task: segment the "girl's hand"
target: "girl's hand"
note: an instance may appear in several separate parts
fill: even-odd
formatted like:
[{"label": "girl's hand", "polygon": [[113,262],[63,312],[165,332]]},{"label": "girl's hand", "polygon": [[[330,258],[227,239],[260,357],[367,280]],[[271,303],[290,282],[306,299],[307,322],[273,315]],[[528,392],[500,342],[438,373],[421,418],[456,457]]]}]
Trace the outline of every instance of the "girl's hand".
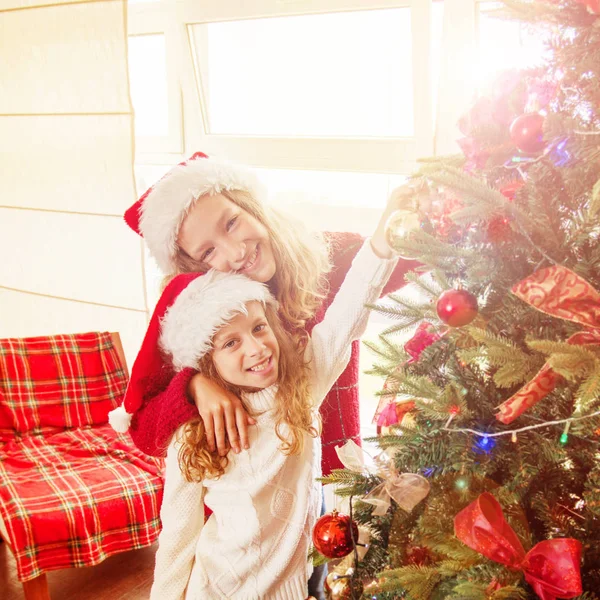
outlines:
[{"label": "girl's hand", "polygon": [[221,387],[216,383],[197,372],[188,383],[188,392],[193,399],[197,407],[204,424],[208,448],[212,453],[218,448],[219,456],[227,455],[229,444],[236,454],[241,451],[241,447],[249,449],[248,426],[257,423],[247,413],[240,399],[235,395]]},{"label": "girl's hand", "polygon": [[381,258],[390,258],[394,255],[387,243],[385,233],[385,226],[390,215],[398,209],[404,209],[409,210],[413,208],[415,196],[421,191],[423,183],[417,182],[410,182],[394,189],[382,214],[376,230],[371,239],[371,245],[374,252]]}]

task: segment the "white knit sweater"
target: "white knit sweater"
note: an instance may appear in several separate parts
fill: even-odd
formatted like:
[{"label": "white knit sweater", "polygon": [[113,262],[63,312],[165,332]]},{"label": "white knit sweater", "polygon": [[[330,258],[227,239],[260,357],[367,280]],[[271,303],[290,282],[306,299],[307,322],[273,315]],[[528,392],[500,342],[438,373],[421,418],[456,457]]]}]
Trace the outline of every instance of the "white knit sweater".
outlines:
[{"label": "white knit sweater", "polygon": [[[275,385],[259,392],[245,395],[244,400],[258,414],[256,426],[250,427],[250,449],[239,454],[230,453],[226,473],[217,480],[189,483],[184,478],[178,464],[179,445],[175,440],[169,447],[166,460],[165,485],[161,516],[163,528],[159,538],[151,600],[304,600],[307,596],[307,583],[313,568],[307,560],[313,526],[319,513],[321,498],[320,485],[314,480],[320,476],[321,455],[320,440],[306,436],[303,454],[288,456],[280,452],[281,441],[275,433],[273,416],[277,389]],[[367,324],[369,311],[364,304],[375,303],[397,262],[376,257],[367,240],[355,258],[345,280],[321,323],[314,327],[307,350],[311,368],[311,390],[315,414],[330,388],[345,368],[350,358],[351,342],[361,337]],[[204,503],[214,512],[204,525]]]}]

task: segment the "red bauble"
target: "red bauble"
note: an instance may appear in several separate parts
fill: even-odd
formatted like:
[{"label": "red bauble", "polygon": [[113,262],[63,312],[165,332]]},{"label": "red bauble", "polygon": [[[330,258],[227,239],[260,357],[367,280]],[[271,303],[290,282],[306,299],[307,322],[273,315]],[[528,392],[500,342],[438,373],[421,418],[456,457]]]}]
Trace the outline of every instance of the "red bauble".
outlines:
[{"label": "red bauble", "polygon": [[476,297],[468,291],[460,289],[458,290],[453,289],[446,291],[440,295],[436,306],[436,310],[439,318],[445,323],[453,327],[461,327],[470,323],[475,319],[478,313],[478,306]]},{"label": "red bauble", "polygon": [[495,216],[487,223],[487,236],[489,241],[496,244],[505,242],[510,238],[512,231],[509,219],[503,216]]},{"label": "red bauble", "polygon": [[333,510],[331,514],[327,514],[318,519],[314,527],[312,536],[314,546],[320,553],[328,558],[341,558],[347,555],[353,550],[352,537],[351,530],[353,534],[355,542],[358,541],[358,527],[356,522],[350,520],[349,516]]},{"label": "red bauble", "polygon": [[408,548],[406,554],[406,563],[411,565],[426,566],[430,565],[433,561],[433,557],[431,552],[428,548],[419,546],[413,546]]},{"label": "red bauble", "polygon": [[516,195],[517,191],[525,185],[525,181],[513,181],[502,186],[499,191],[504,196],[511,202],[513,201]]},{"label": "red bauble", "polygon": [[538,113],[527,113],[516,118],[510,126],[510,135],[511,139],[518,149],[526,153],[535,153],[543,150],[545,143],[543,139],[543,129],[544,117]]}]

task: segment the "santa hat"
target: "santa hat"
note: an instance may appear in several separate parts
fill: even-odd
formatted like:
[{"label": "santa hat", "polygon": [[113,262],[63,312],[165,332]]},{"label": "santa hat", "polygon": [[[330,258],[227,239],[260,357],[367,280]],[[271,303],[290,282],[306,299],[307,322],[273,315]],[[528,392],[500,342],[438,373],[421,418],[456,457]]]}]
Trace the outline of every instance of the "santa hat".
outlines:
[{"label": "santa hat", "polygon": [[176,276],[165,289],[155,308],[139,353],[134,363],[130,380],[122,405],[109,413],[109,424],[120,434],[128,430],[133,414],[142,407],[147,382],[152,375],[161,372],[166,363],[170,363],[177,372],[187,367],[196,369],[201,358],[210,350],[214,334],[238,313],[246,313],[246,302],[258,301],[264,304],[277,304],[266,285],[250,279],[242,274],[225,273],[212,270],[207,273],[187,273]]},{"label": "santa hat", "polygon": [[167,274],[175,272],[176,241],[182,223],[189,211],[200,197],[206,194],[213,195],[226,191],[235,190],[246,191],[259,200],[264,200],[264,191],[254,173],[247,168],[216,158],[209,158],[205,153],[197,152],[187,160],[173,167],[156,183],[143,194],[125,213],[124,217],[126,222],[133,230],[144,238],[151,253],[161,270]]}]

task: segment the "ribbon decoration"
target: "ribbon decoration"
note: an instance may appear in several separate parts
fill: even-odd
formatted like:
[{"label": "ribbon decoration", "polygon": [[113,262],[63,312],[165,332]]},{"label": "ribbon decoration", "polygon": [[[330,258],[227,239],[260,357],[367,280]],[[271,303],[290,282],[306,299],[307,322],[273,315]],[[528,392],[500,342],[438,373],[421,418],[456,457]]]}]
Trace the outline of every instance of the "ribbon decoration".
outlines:
[{"label": "ribbon decoration", "polygon": [[527,554],[515,532],[506,521],[500,504],[492,494],[486,492],[480,495],[477,499],[456,515],[454,522],[455,536],[466,545],[486,557],[511,569],[523,571],[526,580],[542,600],[571,599],[582,594],[580,567],[582,547],[578,540],[571,538],[559,538],[543,541],[535,545]]},{"label": "ribbon decoration", "polygon": [[[600,293],[584,279],[572,271],[559,264],[540,270],[513,286],[512,293],[538,310],[554,317],[584,325],[587,329],[570,336],[566,343],[577,345],[600,344]],[[555,388],[561,377],[546,363],[531,381],[498,407],[496,419],[505,424],[509,424],[542,399]]]},{"label": "ribbon decoration", "polygon": [[362,448],[352,440],[348,440],[343,446],[336,446],[335,449],[339,459],[345,468],[356,473],[366,473],[381,477],[384,481],[372,490],[361,500],[376,507],[371,514],[378,516],[385,515],[391,504],[391,498],[405,511],[409,512],[429,494],[430,486],[429,481],[421,475],[409,473],[400,474],[390,460],[378,459],[378,465],[366,465]]}]

